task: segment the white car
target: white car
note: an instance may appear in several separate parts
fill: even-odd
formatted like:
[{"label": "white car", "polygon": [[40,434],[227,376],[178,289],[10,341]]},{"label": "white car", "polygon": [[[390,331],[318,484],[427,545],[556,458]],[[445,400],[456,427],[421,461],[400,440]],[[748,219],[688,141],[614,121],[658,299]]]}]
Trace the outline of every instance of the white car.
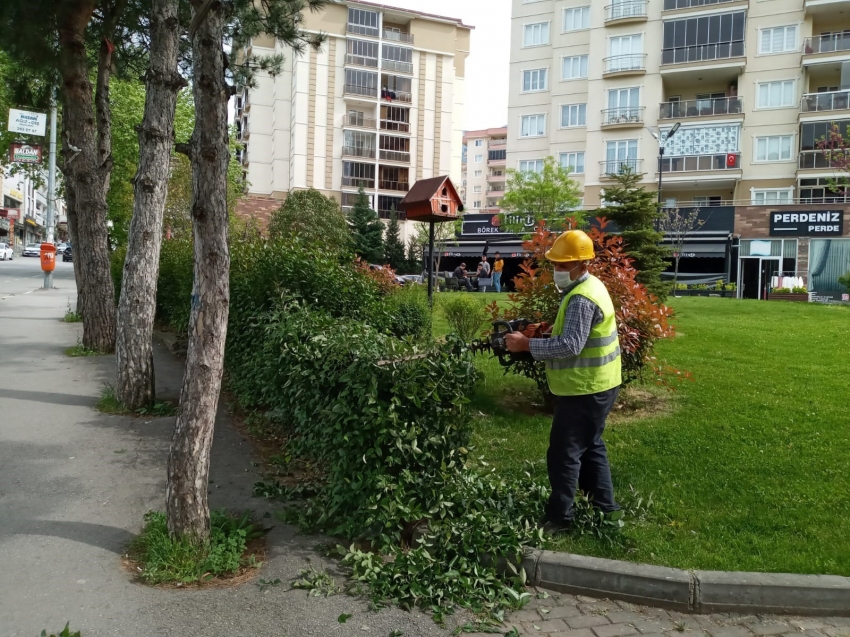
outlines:
[{"label": "white car", "polygon": [[4,243],[0,243],[0,261],[13,260],[13,250],[8,244]]},{"label": "white car", "polygon": [[40,257],[40,244],[36,243],[31,243],[26,245],[22,253],[23,257],[31,256]]},{"label": "white car", "polygon": [[56,250],[56,254],[63,254],[67,248],[68,244],[64,242],[57,244]]}]

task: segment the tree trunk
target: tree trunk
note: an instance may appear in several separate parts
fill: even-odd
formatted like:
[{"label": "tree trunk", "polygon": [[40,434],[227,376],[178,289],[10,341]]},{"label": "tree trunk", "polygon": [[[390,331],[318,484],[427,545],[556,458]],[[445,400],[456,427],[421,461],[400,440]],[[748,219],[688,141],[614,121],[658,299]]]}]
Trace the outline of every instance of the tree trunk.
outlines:
[{"label": "tree trunk", "polygon": [[174,121],[178,91],[186,83],[176,70],[179,39],[178,0],[153,0],[151,16],[151,38],[150,65],[146,75],[146,96],[144,118],[138,130],[140,152],[137,173],[134,179],[134,208],[129,233],[117,319],[116,348],[117,369],[116,398],[128,408],[134,410],[153,403],[155,399],[155,380],[151,339],[154,319],[162,229],[174,132]]},{"label": "tree trunk", "polygon": [[111,64],[111,46],[105,39],[100,46],[96,94],[97,109],[95,113],[84,34],[95,8],[95,2],[90,0],[63,3],[59,18],[60,71],[62,76],[65,113],[64,125],[67,137],[64,141],[70,153],[65,158],[66,175],[74,192],[77,229],[73,256],[79,267],[82,307],[78,308],[83,318],[83,345],[98,352],[113,352],[115,339],[115,301],[109,258],[106,197],[111,169],[111,133],[109,123],[109,80]]},{"label": "tree trunk", "polygon": [[75,311],[81,315],[84,303],[83,298],[83,283],[80,268],[79,259],[73,254],[76,249],[78,232],[77,227],[77,218],[76,201],[70,180],[66,178],[65,183],[65,203],[68,222],[69,239],[72,246],[73,266],[77,291],[77,295]]},{"label": "tree trunk", "polygon": [[[226,178],[229,159],[227,116],[228,89],[224,76],[222,3],[214,3],[192,38],[194,79],[195,125],[190,146],[193,177],[192,213],[194,245],[194,282],[186,369],[181,392],[180,407],[168,461],[167,516],[171,536],[187,536],[204,541],[209,535],[208,482],[209,460],[222,377],[229,304],[229,274],[228,223],[226,189]],[[203,0],[191,0],[194,15],[204,4]]]}]

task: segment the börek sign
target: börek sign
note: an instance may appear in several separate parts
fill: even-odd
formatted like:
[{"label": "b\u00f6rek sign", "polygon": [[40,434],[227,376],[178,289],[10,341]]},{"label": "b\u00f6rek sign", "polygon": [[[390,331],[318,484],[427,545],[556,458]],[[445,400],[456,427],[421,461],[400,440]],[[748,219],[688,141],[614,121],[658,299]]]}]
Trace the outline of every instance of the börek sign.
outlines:
[{"label": "b\u00f6rek sign", "polygon": [[820,211],[783,211],[770,211],[770,236],[841,236],[844,231],[844,212],[840,210]]}]

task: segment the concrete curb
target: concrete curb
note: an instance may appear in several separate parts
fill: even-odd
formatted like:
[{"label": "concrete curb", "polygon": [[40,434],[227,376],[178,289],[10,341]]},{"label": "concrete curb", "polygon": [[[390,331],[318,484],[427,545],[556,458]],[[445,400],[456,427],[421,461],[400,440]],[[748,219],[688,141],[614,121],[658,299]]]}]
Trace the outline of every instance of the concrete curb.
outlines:
[{"label": "concrete curb", "polygon": [[727,612],[836,616],[850,616],[850,578],[835,576],[709,571],[691,571],[549,551],[526,550],[522,564],[530,584],[567,593],[616,599],[638,604],[662,607],[695,614]]}]

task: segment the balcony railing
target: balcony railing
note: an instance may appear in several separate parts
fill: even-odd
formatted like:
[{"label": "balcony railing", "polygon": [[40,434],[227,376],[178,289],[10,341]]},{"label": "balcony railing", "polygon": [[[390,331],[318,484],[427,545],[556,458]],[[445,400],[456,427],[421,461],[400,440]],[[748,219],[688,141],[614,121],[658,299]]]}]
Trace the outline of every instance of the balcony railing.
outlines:
[{"label": "balcony railing", "polygon": [[503,175],[488,175],[487,177],[487,181],[490,182],[505,182],[506,180],[506,175],[502,174]]},{"label": "balcony railing", "polygon": [[736,1],[734,0],[664,0],[663,10],[670,10],[697,7],[707,6]]},{"label": "balcony railing", "polygon": [[351,156],[358,157],[375,158],[376,154],[374,148],[369,148],[357,146],[343,146],[343,156]]},{"label": "balcony railing", "polygon": [[407,181],[402,182],[398,181],[385,180],[381,179],[383,180],[379,180],[379,188],[383,190],[390,190],[394,191],[407,192],[409,189],[409,185]]},{"label": "balcony railing", "polygon": [[413,44],[414,40],[413,34],[400,32],[384,29],[383,38],[386,40],[411,44]]},{"label": "balcony railing", "polygon": [[833,34],[825,34],[804,39],[803,54],[814,54],[836,52],[850,51],[850,34],[844,33],[837,33]]},{"label": "balcony railing", "polygon": [[382,119],[380,122],[380,127],[382,130],[402,132],[410,132],[410,124],[407,122],[403,122],[391,120]]},{"label": "balcony railing", "polygon": [[412,96],[409,92],[386,89],[381,89],[381,99],[393,102],[395,101],[405,103],[412,103]]},{"label": "balcony railing", "polygon": [[408,62],[384,59],[382,61],[382,68],[383,70],[400,72],[408,74],[413,74],[413,67],[412,63]]},{"label": "balcony railing", "polygon": [[500,187],[488,187],[486,193],[487,191],[488,196],[494,196],[503,195],[505,191],[504,186]]},{"label": "balcony railing", "polygon": [[355,34],[362,35],[377,37],[379,34],[379,28],[370,26],[348,23],[347,26],[347,32]]},{"label": "balcony railing", "polygon": [[357,115],[349,115],[344,117],[344,126],[363,128],[370,129],[375,129],[377,124],[377,120]]},{"label": "balcony railing", "polygon": [[744,56],[744,39],[727,42],[676,47],[662,50],[662,65],[680,64],[731,58]]},{"label": "balcony railing", "polygon": [[648,0],[627,0],[606,6],[606,21],[610,21],[631,18],[641,18],[647,16],[647,8]]},{"label": "balcony railing", "polygon": [[819,93],[804,94],[801,103],[801,112],[805,113],[810,112],[815,112],[839,110],[844,110],[850,108],[850,89],[845,90]]},{"label": "balcony railing", "polygon": [[601,175],[618,175],[623,173],[627,168],[636,173],[639,173],[642,165],[642,159],[632,158],[628,158],[624,159],[604,160],[599,162]]},{"label": "balcony railing", "polygon": [[495,140],[490,140],[488,144],[488,148],[501,148],[506,147],[507,143],[507,139],[493,139]]},{"label": "balcony railing", "polygon": [[378,64],[378,59],[348,53],[346,57],[345,63],[349,65],[353,65],[366,67],[377,68]]},{"label": "balcony railing", "polygon": [[342,179],[342,185],[344,186],[360,188],[374,188],[375,182],[375,178],[354,177],[350,177],[344,176]]},{"label": "balcony railing", "polygon": [[821,151],[802,151],[799,155],[798,165],[799,169],[817,169],[838,168],[840,167],[837,162],[832,161]]},{"label": "balcony railing", "polygon": [[643,122],[644,116],[643,117],[644,107],[641,106],[637,107],[621,107],[602,110],[602,126],[611,125],[633,123],[639,123]]},{"label": "balcony railing", "polygon": [[378,94],[378,90],[377,87],[371,87],[367,86],[346,84],[344,87],[344,93],[350,95],[356,95],[365,96],[371,98],[377,98]]},{"label": "balcony railing", "polygon": [[380,159],[388,161],[410,163],[410,152],[398,151],[380,149]]},{"label": "balcony railing", "polygon": [[626,71],[632,71],[645,70],[646,66],[646,54],[640,53],[633,53],[608,57],[604,59],[605,65],[605,73],[610,73]]},{"label": "balcony railing", "polygon": [[741,114],[743,110],[743,98],[735,96],[728,97],[660,103],[660,119],[672,119],[693,118],[732,114]]},{"label": "balcony railing", "polygon": [[740,168],[740,157],[738,152],[728,153],[697,155],[675,156],[671,157],[667,156],[663,157],[661,165],[663,172],[682,172],[705,171],[736,170]]}]

